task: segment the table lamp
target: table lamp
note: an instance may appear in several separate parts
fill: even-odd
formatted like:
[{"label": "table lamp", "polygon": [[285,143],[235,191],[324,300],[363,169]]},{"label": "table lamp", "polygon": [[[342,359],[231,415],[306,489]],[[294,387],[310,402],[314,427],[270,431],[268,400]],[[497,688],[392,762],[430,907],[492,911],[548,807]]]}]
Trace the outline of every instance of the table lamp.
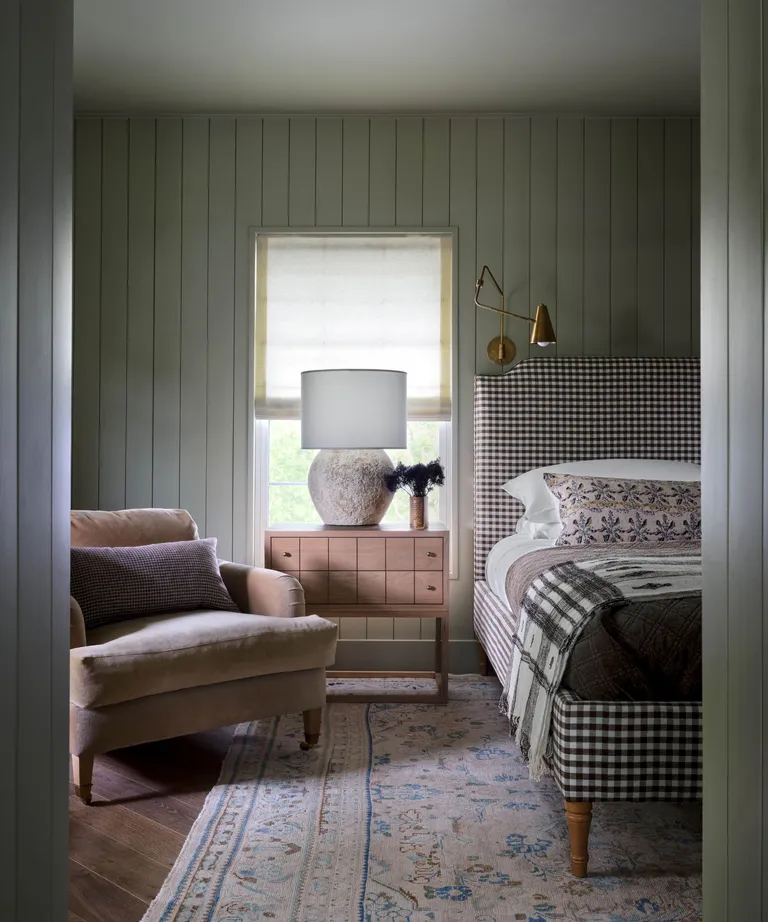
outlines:
[{"label": "table lamp", "polygon": [[328,525],[353,526],[376,525],[381,521],[394,497],[385,484],[385,478],[394,468],[383,448],[405,448],[407,444],[407,422],[406,373],[402,371],[370,369],[330,369],[305,371],[301,374],[301,447],[320,449],[309,470],[308,485],[311,498],[323,522]]}]

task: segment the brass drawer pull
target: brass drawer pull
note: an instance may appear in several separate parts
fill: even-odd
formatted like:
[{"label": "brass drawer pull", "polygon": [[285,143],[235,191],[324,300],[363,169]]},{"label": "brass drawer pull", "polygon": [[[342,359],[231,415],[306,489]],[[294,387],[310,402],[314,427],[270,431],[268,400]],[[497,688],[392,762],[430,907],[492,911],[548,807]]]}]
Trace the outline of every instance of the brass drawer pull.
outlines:
[{"label": "brass drawer pull", "polygon": [[433,585],[427,585],[427,587],[426,587],[428,591],[436,591],[436,587]]},{"label": "brass drawer pull", "polygon": [[434,552],[430,551],[427,552],[427,557],[432,558],[436,558],[437,556],[438,555]]},{"label": "brass drawer pull", "polygon": [[284,557],[288,557],[289,559],[292,555],[290,552],[284,551],[282,555]]}]

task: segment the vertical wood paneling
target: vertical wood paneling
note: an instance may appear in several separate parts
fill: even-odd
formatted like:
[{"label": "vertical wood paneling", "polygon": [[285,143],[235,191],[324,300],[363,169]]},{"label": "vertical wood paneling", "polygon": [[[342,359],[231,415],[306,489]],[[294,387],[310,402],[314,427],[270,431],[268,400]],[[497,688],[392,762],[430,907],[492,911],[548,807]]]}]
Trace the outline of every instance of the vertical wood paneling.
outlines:
[{"label": "vertical wood paneling", "polygon": [[155,265],[154,252],[155,210],[155,121],[151,119],[132,119],[129,126],[128,276],[127,337],[126,450],[126,507],[150,507],[153,503],[153,405],[155,394],[153,361],[154,343],[154,302]]},{"label": "vertical wood paneling", "polygon": [[[6,875],[0,897],[0,918],[7,922],[30,919],[63,919],[66,914],[66,759],[68,634],[66,614],[69,576],[71,306],[72,238],[71,213],[72,157],[72,5],[32,0],[4,5],[0,43],[0,369],[0,687],[0,717],[4,731],[5,756],[0,773],[6,805],[0,825],[0,855]],[[41,847],[40,829],[47,831]]]},{"label": "vertical wood paneling", "polygon": [[637,247],[638,285],[638,314],[637,337],[638,354],[642,356],[664,355],[664,122],[660,119],[640,120],[638,127],[638,236]]},{"label": "vertical wood paneling", "polygon": [[155,223],[155,294],[154,397],[153,480],[153,506],[175,508],[179,506],[180,426],[181,255],[182,251],[182,121],[178,119],[161,119],[157,126],[156,178],[157,188]]},{"label": "vertical wood paneling", "polygon": [[422,225],[423,131],[423,119],[409,118],[397,118],[396,134],[397,142],[396,179],[396,223],[401,226]]},{"label": "vertical wood paneling", "polygon": [[691,157],[690,122],[685,119],[668,119],[665,124],[665,236],[664,284],[665,292],[665,306],[664,327],[665,337],[664,352],[668,355],[690,355],[691,347]]},{"label": "vertical wood paneling", "polygon": [[269,227],[281,227],[289,225],[289,120],[285,118],[265,118],[263,122],[262,201],[262,216],[264,224]]},{"label": "vertical wood paneling", "polygon": [[611,124],[611,355],[628,356],[637,354],[637,126],[637,121],[630,119],[616,119]]},{"label": "vertical wood paneling", "polygon": [[[208,317],[207,340],[208,375],[207,406],[206,534],[218,538],[218,557],[229,560],[232,554],[233,492],[232,476],[233,464],[234,393],[233,378],[234,342],[234,260],[235,186],[235,122],[231,119],[212,119],[210,125],[208,273]],[[287,120],[271,124],[272,141],[264,146],[264,157],[274,155],[275,136],[284,133],[287,145]],[[282,186],[285,200],[281,206],[273,188],[270,192],[272,216],[283,213],[287,224],[287,183]],[[280,170],[275,168],[271,174],[276,180]],[[285,161],[287,176],[287,155]]]},{"label": "vertical wood paneling", "polygon": [[[506,309],[525,317],[528,313],[530,298],[530,156],[531,150],[530,119],[519,117],[505,118],[504,129],[504,169],[503,188],[504,222],[503,242],[504,246],[503,267]],[[516,362],[528,356],[530,327],[524,320],[508,318],[506,322],[506,334],[516,344],[517,350]],[[479,262],[485,258],[479,253]]]},{"label": "vertical wood paneling", "polygon": [[691,250],[691,354],[695,356],[700,355],[701,343],[701,313],[699,304],[700,280],[701,223],[700,212],[700,188],[701,184],[700,169],[700,135],[697,122],[691,122],[691,238],[690,242]]},{"label": "vertical wood paneling", "polygon": [[369,221],[369,159],[370,155],[369,138],[369,119],[353,117],[344,119],[342,133],[342,221],[345,226],[367,227]]},{"label": "vertical wood paneling", "polygon": [[72,397],[73,443],[77,449],[72,460],[72,501],[74,508],[99,509],[100,379],[101,281],[101,254],[102,122],[97,120],[79,120],[75,127],[75,193],[77,205],[74,212],[74,301],[76,309],[73,321],[73,393]]},{"label": "vertical wood paneling", "polygon": [[[289,124],[289,148],[290,152],[289,173],[289,225],[308,227],[315,225],[315,118],[291,118]],[[257,152],[253,148],[249,154],[250,169],[254,168],[253,160]],[[238,125],[251,124],[253,120],[238,119]],[[247,189],[252,189],[252,182],[243,175]],[[238,180],[238,197],[240,194],[240,184]],[[258,153],[259,161],[261,157],[260,147]]]},{"label": "vertical wood paneling", "polygon": [[126,368],[127,326],[128,164],[128,122],[124,119],[106,119],[103,124],[102,171],[101,323],[100,349],[102,373],[100,379],[99,505],[105,509],[120,509],[125,507],[126,493]]},{"label": "vertical wood paneling", "polygon": [[370,224],[374,226],[388,227],[395,225],[395,181],[396,159],[396,125],[394,118],[375,117],[370,120],[370,155],[369,200]]},{"label": "vertical wood paneling", "polygon": [[[533,118],[531,122],[531,148],[530,279],[529,317],[534,315],[538,303],[547,304],[556,331],[558,323],[556,254],[557,236],[557,121],[551,118]],[[546,354],[555,356],[557,345],[548,347]],[[542,352],[541,347],[533,346],[530,354],[535,356],[538,352]]]},{"label": "vertical wood paneling", "polygon": [[[203,532],[219,538],[221,555],[249,561],[255,541],[248,528],[253,493],[250,347],[252,332],[250,227],[387,227],[456,226],[457,299],[455,425],[459,482],[456,543],[460,578],[453,583],[454,637],[471,638],[472,378],[476,370],[498,370],[484,357],[488,340],[499,331],[492,313],[477,314],[471,302],[478,270],[485,262],[503,283],[507,309],[528,315],[541,300],[549,305],[563,354],[664,354],[664,333],[686,327],[688,348],[696,326],[695,311],[670,319],[670,291],[679,289],[681,274],[667,265],[678,245],[663,247],[669,224],[690,237],[682,244],[690,302],[696,295],[697,274],[689,261],[698,220],[690,191],[696,175],[679,144],[664,154],[664,120],[373,117],[245,117],[208,119],[159,120],[155,131],[177,133],[175,141],[158,140],[155,194],[137,178],[147,170],[141,122],[83,120],[78,130],[78,223],[86,243],[78,251],[79,392],[76,398],[76,457],[84,460],[74,479],[91,505],[113,506],[139,502],[151,463],[157,504],[178,504],[190,510]],[[342,624],[341,638],[395,639],[424,637],[430,626],[384,620]],[[518,357],[555,354],[528,347],[529,323],[510,319],[505,330],[518,346]],[[150,307],[141,292],[156,272],[151,336],[142,336]],[[678,119],[679,133],[688,137],[690,162],[697,123]],[[89,473],[97,461],[108,499],[98,497]],[[151,389],[154,424],[150,440],[146,432],[146,398]],[[155,357],[150,373],[140,381],[141,355]],[[104,191],[101,195],[101,130],[105,131]],[[687,193],[681,194],[664,171],[684,178]],[[157,233],[146,223],[150,199],[156,213]],[[128,132],[136,155],[128,159]],[[98,402],[106,394],[109,412]]]},{"label": "vertical wood paneling", "polygon": [[[477,264],[475,274],[479,277],[482,265],[487,264],[505,292],[507,287],[503,276],[504,224],[503,210],[504,154],[504,124],[502,118],[480,118],[477,122],[476,238]],[[484,310],[476,310],[476,353],[475,366],[479,373],[493,373],[499,369],[487,356],[487,344],[491,339],[500,335],[500,315]],[[483,303],[500,306],[499,296],[489,278],[485,283],[481,294]]]},{"label": "vertical wood paneling", "polygon": [[[251,289],[254,257],[248,228],[261,224],[261,183],[262,121],[254,117],[242,117],[237,120],[236,183],[236,231],[234,408],[233,497],[241,498],[233,500],[233,559],[238,562],[247,562],[252,559],[254,537],[249,533],[248,524],[252,519],[253,490],[252,457],[253,430],[252,389],[253,374],[249,364],[252,330]],[[312,217],[310,223],[314,223],[314,120],[311,126],[312,167],[310,176],[302,159],[301,178],[294,187],[292,170],[291,213],[297,220]],[[307,131],[303,121],[300,132]]]},{"label": "vertical wood paneling", "polygon": [[557,331],[556,329],[558,355],[581,355],[583,350],[584,223],[584,120],[573,118],[565,118],[558,121],[557,233]]},{"label": "vertical wood paneling", "polygon": [[424,122],[423,141],[423,222],[425,226],[442,227],[449,224],[450,199],[449,118],[426,118]]},{"label": "vertical wood paneling", "polygon": [[342,222],[342,118],[318,118],[316,128],[316,225],[326,227],[341,226]]},{"label": "vertical wood paneling", "polygon": [[583,347],[585,355],[604,355],[610,353],[611,332],[610,327],[610,177],[611,173],[610,154],[610,121],[602,119],[587,119],[585,123],[584,180],[584,317]]},{"label": "vertical wood paneling", "polygon": [[[471,485],[473,466],[472,436],[473,388],[468,384],[473,379],[475,360],[475,312],[473,300],[477,261],[475,213],[476,209],[477,143],[476,119],[467,117],[451,119],[450,136],[450,222],[460,229],[454,251],[457,262],[457,298],[459,306],[456,334],[458,385],[453,404],[453,418],[458,440],[456,455],[457,468],[456,475],[463,486],[458,493],[455,520],[457,524],[451,540],[458,543],[458,566],[465,582],[472,571],[472,543],[473,501]],[[471,594],[467,590],[465,615],[453,619],[451,629],[453,637],[472,637],[471,619],[469,615]],[[460,586],[453,590],[452,599],[458,597]]]},{"label": "vertical wood paneling", "polygon": [[180,463],[180,505],[188,510],[197,523],[202,534],[206,534],[207,478],[207,425],[208,359],[207,355],[208,225],[209,124],[208,119],[188,118],[183,121],[182,210],[182,228],[183,242],[181,272],[181,336]]}]

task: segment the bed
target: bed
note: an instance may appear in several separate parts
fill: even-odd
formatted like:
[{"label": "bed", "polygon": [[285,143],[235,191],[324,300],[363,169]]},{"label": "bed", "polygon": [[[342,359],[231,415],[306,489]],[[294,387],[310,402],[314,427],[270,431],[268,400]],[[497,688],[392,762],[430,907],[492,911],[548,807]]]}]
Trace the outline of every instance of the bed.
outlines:
[{"label": "bed", "polygon": [[[503,483],[525,472],[545,465],[599,458],[652,458],[700,463],[700,366],[697,358],[643,358],[577,357],[527,359],[505,375],[475,376],[474,425],[475,473],[474,599],[474,628],[482,653],[502,681],[509,672],[515,628],[512,612],[486,580],[486,563],[490,550],[513,532],[524,507],[501,489]],[[694,801],[702,798],[702,718],[700,701],[612,701],[583,699],[563,687],[556,693],[552,714],[550,771],[563,796],[571,844],[571,869],[575,876],[586,876],[588,863],[588,835],[593,801]]]}]

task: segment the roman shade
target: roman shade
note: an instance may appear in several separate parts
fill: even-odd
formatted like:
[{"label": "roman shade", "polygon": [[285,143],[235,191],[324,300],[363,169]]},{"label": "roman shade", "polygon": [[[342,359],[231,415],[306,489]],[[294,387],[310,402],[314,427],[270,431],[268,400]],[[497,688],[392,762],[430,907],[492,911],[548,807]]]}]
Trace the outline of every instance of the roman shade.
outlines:
[{"label": "roman shade", "polygon": [[414,420],[450,420],[451,410],[452,237],[448,234],[354,235],[289,234],[257,234],[256,243],[255,413],[258,419],[300,419],[301,372],[310,369],[353,368],[390,368],[408,372],[408,418]]}]

